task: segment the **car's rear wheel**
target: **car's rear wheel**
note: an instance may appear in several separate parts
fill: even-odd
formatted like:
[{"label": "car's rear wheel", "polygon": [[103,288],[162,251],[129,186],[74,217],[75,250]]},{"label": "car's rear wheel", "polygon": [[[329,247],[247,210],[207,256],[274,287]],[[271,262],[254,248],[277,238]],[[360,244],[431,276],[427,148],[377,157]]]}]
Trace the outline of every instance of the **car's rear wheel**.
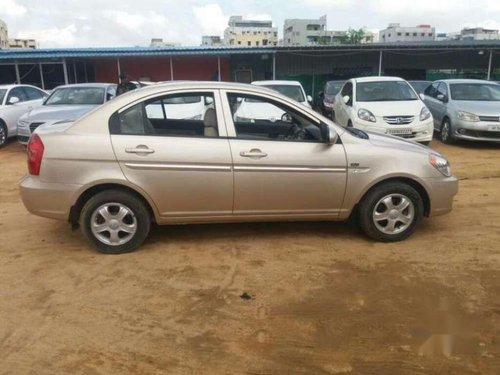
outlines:
[{"label": "car's rear wheel", "polygon": [[146,238],[149,232],[151,222],[149,213],[144,203],[134,195],[120,190],[108,190],[99,193],[90,198],[84,206],[81,212],[80,219],[83,234],[92,245],[100,252],[110,254],[118,254],[130,252],[138,248]]},{"label": "car's rear wheel", "polygon": [[451,144],[455,143],[455,139],[452,132],[451,123],[449,119],[445,118],[441,126],[440,135],[440,141],[446,144]]},{"label": "car's rear wheel", "polygon": [[358,217],[360,225],[365,234],[376,240],[386,242],[391,242],[403,240],[412,234],[416,226],[423,216],[423,202],[421,197],[417,191],[412,187],[404,183],[396,182],[388,182],[375,187],[367,193],[360,204]]},{"label": "car's rear wheel", "polygon": [[7,127],[3,121],[1,119],[0,122],[0,148],[4,146],[7,142],[8,135],[8,131]]}]

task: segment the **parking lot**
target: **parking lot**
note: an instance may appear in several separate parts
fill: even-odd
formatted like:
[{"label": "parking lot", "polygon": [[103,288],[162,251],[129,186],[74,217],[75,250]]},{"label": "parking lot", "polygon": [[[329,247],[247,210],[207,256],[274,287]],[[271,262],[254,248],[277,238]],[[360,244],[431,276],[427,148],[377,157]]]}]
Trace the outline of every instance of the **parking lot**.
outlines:
[{"label": "parking lot", "polygon": [[71,231],[68,224],[30,215],[21,204],[17,183],[26,170],[25,150],[14,140],[0,151],[0,358],[1,373],[244,373],[248,374],[319,373],[391,373],[452,374],[497,373],[500,360],[500,149],[499,145],[463,143],[447,147],[435,140],[431,145],[450,159],[453,172],[461,179],[452,214],[425,220],[413,236],[404,242],[387,244],[373,242],[345,223],[274,223],[156,227],[138,252],[117,256],[104,256],[89,247],[79,231]]}]

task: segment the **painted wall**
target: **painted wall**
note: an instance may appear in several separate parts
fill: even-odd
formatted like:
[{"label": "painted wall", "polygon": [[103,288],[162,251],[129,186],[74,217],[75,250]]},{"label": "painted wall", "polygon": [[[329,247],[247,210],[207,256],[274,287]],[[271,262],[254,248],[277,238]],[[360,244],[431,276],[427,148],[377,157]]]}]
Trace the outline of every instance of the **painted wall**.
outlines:
[{"label": "painted wall", "polygon": [[[121,72],[128,74],[131,80],[137,80],[147,78],[154,82],[171,80],[170,57],[129,57],[120,59]],[[172,57],[173,73],[174,80],[217,80],[218,64],[217,57]],[[94,60],[95,72],[95,78],[97,82],[118,82],[118,76],[117,59],[102,59]],[[225,57],[221,57],[221,79],[225,81],[230,81],[230,65],[229,58]]]}]

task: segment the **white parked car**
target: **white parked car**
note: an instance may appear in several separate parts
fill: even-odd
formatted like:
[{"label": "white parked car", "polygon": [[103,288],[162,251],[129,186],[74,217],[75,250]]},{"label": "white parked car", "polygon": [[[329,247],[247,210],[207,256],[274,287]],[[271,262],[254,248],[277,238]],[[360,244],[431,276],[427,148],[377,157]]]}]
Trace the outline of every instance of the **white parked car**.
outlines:
[{"label": "white parked car", "polygon": [[337,124],[346,127],[352,127],[364,130],[397,136],[425,144],[429,144],[433,136],[433,120],[432,115],[417,93],[406,80],[396,77],[365,77],[347,80],[342,89],[337,95],[334,107],[334,117]]},{"label": "white parked car", "polygon": [[255,81],[251,83],[254,85],[261,86],[269,88],[279,92],[284,95],[304,105],[309,108],[311,108],[312,98],[310,95],[306,95],[305,91],[303,87],[300,82],[296,81],[278,80],[267,80],[265,81]]},{"label": "white parked car", "polygon": [[25,113],[34,108],[42,105],[44,98],[48,96],[46,92],[36,87],[28,85],[0,85],[0,148],[6,143],[8,138],[17,136],[17,123],[19,118]]}]

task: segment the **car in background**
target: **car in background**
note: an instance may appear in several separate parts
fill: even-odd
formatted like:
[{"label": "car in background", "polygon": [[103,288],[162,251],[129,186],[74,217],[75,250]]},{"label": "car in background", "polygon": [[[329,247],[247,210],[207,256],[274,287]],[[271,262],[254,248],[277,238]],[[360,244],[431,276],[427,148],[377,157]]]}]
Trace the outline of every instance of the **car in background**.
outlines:
[{"label": "car in background", "polygon": [[27,112],[32,109],[42,105],[43,101],[48,95],[46,92],[34,86],[28,85],[0,85],[0,147],[4,146],[8,139],[17,135],[17,124],[20,117]]},{"label": "car in background", "polygon": [[450,144],[459,139],[479,141],[493,141],[500,142],[500,85],[490,81],[470,79],[449,79],[434,82],[424,93],[424,100],[433,115],[435,131],[439,132],[439,137],[442,142]]},{"label": "car in background", "polygon": [[401,78],[395,77],[384,77],[376,76],[351,79],[346,82],[336,98],[334,109],[335,122],[344,127],[352,127],[366,131],[376,132],[396,136],[429,145],[433,136],[433,119],[429,110],[408,82]]},{"label": "car in background", "polygon": [[255,81],[251,83],[254,85],[261,86],[269,88],[279,92],[284,95],[310,108],[312,103],[312,98],[310,95],[306,95],[305,91],[301,83],[297,81],[279,80],[267,80],[265,81]]},{"label": "car in background", "polygon": [[408,81],[408,82],[415,90],[419,95],[424,93],[424,92],[432,83],[432,81],[418,80],[410,80],[412,81]]},{"label": "car in background", "polygon": [[63,85],[55,88],[50,95],[41,106],[32,109],[19,118],[17,125],[18,139],[20,143],[25,145],[36,128],[42,125],[46,126],[63,122],[71,122],[76,120],[93,109],[115,97],[116,93],[116,84],[104,83],[84,83],[80,84]]},{"label": "car in background", "polygon": [[[40,127],[30,139],[28,146],[28,174],[20,182],[21,197],[28,210],[35,215],[72,222],[73,227],[80,226],[86,239],[101,252],[118,254],[134,250],[146,239],[153,221],[159,225],[218,222],[322,220],[346,220],[353,215],[368,236],[379,241],[400,241],[412,234],[422,217],[445,214],[451,210],[458,183],[444,157],[429,148],[393,137],[340,127],[318,113],[275,91],[252,85],[221,82],[174,82],[140,89],[117,97],[76,122]],[[162,102],[177,103],[198,95],[213,106],[192,119],[178,118],[165,107],[162,117],[150,117],[148,107]],[[258,118],[236,119],[234,105],[246,98],[273,106],[286,114],[283,119],[263,120]]]},{"label": "car in background", "polygon": [[325,83],[323,90],[319,94],[319,99],[318,104],[320,112],[325,116],[333,119],[332,116],[333,112],[333,108],[336,96],[346,81],[342,80],[338,80],[336,81],[329,81]]}]

